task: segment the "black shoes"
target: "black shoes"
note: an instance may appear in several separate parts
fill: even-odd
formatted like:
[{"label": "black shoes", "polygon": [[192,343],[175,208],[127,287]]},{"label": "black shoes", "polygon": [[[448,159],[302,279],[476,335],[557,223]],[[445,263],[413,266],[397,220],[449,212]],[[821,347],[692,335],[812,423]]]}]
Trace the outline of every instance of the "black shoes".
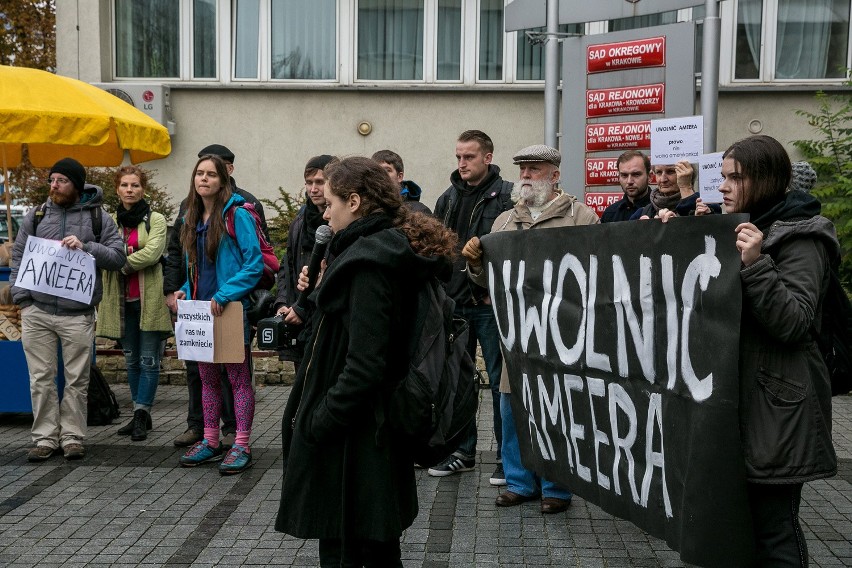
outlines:
[{"label": "black shoes", "polygon": [[147,439],[147,430],[152,428],[152,423],[150,415],[145,409],[139,409],[134,412],[131,434],[131,441],[141,441]]},{"label": "black shoes", "polygon": [[[136,413],[140,411],[136,411],[133,418],[124,426],[118,429],[116,432],[117,435],[122,435],[124,436],[133,434],[134,427],[136,420]],[[145,424],[145,430],[152,430],[152,421],[150,415],[147,411],[142,410],[147,416],[147,420]],[[140,439],[145,439],[144,437]]]}]

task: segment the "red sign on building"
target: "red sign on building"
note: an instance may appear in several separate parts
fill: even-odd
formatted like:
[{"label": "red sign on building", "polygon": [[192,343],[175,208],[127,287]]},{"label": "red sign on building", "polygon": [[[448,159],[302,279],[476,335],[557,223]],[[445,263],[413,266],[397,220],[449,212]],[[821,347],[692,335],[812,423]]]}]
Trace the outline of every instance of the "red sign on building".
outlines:
[{"label": "red sign on building", "polygon": [[587,124],[586,129],[586,152],[628,149],[650,149],[650,121],[638,121],[636,122],[626,122]]},{"label": "red sign on building", "polygon": [[586,168],[585,167],[586,186],[594,186],[619,185],[619,177],[617,165],[617,158],[592,158],[585,160]]},{"label": "red sign on building", "polygon": [[601,217],[605,209],[610,205],[618,201],[623,197],[623,193],[615,192],[587,192],[585,195],[585,204],[594,210],[599,217]]},{"label": "red sign on building", "polygon": [[657,84],[640,85],[625,87],[589,90],[587,92],[587,105],[586,118],[641,113],[662,113],[665,109],[665,86],[662,82]]},{"label": "red sign on building", "polygon": [[666,37],[654,37],[621,42],[591,45],[587,46],[587,73],[593,73],[629,69],[665,66]]}]

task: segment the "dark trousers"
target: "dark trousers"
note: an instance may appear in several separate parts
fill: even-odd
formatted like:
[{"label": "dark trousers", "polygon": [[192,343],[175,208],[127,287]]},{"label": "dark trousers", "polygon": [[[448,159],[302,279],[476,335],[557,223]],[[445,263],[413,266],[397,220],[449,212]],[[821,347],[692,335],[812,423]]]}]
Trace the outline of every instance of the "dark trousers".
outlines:
[{"label": "dark trousers", "polygon": [[320,567],[325,568],[402,568],[400,543],[398,539],[393,541],[353,540],[348,538],[342,547],[340,539],[319,539],[319,547]]},{"label": "dark trousers", "polygon": [[[203,432],[202,386],[198,368],[198,363],[194,361],[185,361],[187,374],[188,404],[187,424],[189,429],[199,432]],[[221,415],[223,424],[222,435],[234,434],[236,430],[236,422],[234,408],[234,398],[232,388],[225,369],[224,365],[220,365],[220,375],[222,390],[222,411]]]},{"label": "dark trousers", "polygon": [[752,514],[756,553],[755,567],[765,568],[788,567],[808,568],[808,549],[799,522],[799,508],[803,484],[764,484],[748,483],[748,494]]}]

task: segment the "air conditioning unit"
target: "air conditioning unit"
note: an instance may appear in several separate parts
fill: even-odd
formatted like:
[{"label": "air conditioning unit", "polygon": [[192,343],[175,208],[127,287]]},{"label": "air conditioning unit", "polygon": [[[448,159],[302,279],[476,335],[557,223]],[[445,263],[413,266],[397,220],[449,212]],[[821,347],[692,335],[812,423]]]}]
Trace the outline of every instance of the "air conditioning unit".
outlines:
[{"label": "air conditioning unit", "polygon": [[93,86],[103,89],[137,108],[167,128],[170,135],[175,135],[175,124],[172,118],[170,100],[170,87],[163,85],[156,85],[133,83],[92,83]]}]

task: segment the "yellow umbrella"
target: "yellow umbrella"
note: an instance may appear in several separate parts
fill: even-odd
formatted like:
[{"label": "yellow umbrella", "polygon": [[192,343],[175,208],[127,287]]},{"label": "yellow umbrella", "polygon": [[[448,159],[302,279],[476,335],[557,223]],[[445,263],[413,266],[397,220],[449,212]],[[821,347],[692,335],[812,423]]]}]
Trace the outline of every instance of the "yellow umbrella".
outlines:
[{"label": "yellow umbrella", "polygon": [[115,166],[121,164],[126,150],[133,164],[166,157],[172,152],[170,138],[166,128],[134,107],[101,89],[77,80],[30,68],[0,66],[0,163],[6,167],[15,167],[21,163],[23,144],[27,145],[30,164],[39,167],[49,167],[62,157],[72,157],[87,166]]}]

